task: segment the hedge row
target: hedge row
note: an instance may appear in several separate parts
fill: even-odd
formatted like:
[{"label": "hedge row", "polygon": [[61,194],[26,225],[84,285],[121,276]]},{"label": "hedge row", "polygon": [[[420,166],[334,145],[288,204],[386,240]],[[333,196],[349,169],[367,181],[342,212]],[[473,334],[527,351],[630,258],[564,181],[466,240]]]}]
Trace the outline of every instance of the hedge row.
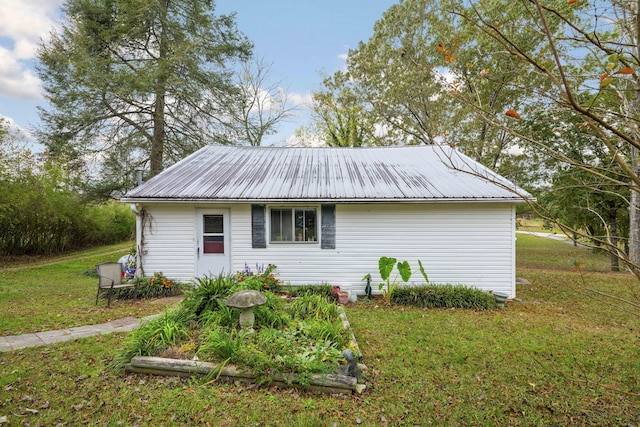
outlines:
[{"label": "hedge row", "polygon": [[128,206],[113,201],[102,204],[86,203],[79,194],[55,186],[47,182],[46,178],[35,175],[30,175],[15,179],[0,179],[0,256],[31,255],[47,255],[92,246],[114,243],[132,238],[135,231],[135,217]]}]

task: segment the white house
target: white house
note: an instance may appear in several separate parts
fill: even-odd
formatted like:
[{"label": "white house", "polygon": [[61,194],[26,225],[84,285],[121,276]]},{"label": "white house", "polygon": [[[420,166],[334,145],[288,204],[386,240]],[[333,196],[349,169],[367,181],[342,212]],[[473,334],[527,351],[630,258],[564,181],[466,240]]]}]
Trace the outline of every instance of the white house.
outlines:
[{"label": "white house", "polygon": [[121,201],[131,204],[138,217],[137,245],[141,270],[148,275],[160,270],[170,278],[182,281],[209,274],[240,271],[246,265],[275,263],[281,280],[292,285],[328,283],[346,290],[364,291],[363,275],[371,273],[375,291],[380,280],[377,264],[381,255],[406,260],[415,268],[415,282],[421,281],[417,261],[421,259],[432,283],[466,284],[515,296],[515,205],[523,201],[516,193],[525,194],[511,183],[451,148],[438,146],[355,148],[313,148],[206,146],[128,193]]}]

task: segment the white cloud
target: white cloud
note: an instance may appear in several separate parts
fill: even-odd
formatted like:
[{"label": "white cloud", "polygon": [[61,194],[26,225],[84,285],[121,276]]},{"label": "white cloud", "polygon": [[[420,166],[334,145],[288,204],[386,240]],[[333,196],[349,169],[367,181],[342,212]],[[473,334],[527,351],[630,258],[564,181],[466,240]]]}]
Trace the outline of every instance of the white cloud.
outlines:
[{"label": "white cloud", "polygon": [[288,95],[288,99],[290,103],[299,108],[311,108],[313,100],[311,93],[302,94],[295,92],[290,92]]},{"label": "white cloud", "polygon": [[18,60],[12,52],[0,46],[0,95],[22,99],[39,99],[42,97],[40,91],[41,83],[38,77],[34,75],[33,71],[27,68]]},{"label": "white cloud", "polygon": [[40,81],[33,71],[33,66],[30,61],[35,58],[39,41],[48,39],[51,30],[56,26],[56,18],[63,0],[1,0],[0,5],[0,36],[6,41],[0,47],[0,96],[23,99],[41,99]]},{"label": "white cloud", "polygon": [[[61,0],[3,0],[0,3],[0,14],[3,18],[0,22],[0,36],[6,37],[11,39],[15,42],[26,42],[36,45],[41,38],[46,38],[55,24],[55,17],[63,1]],[[31,51],[31,57],[35,56],[35,51]]]},{"label": "white cloud", "polygon": [[342,53],[337,56],[338,58],[344,61],[347,61],[348,57],[348,53]]},{"label": "white cloud", "polygon": [[32,133],[27,129],[17,124],[13,118],[0,114],[0,123],[5,126],[8,133],[14,140],[23,142],[27,144],[31,148],[40,147],[36,142],[34,137]]}]

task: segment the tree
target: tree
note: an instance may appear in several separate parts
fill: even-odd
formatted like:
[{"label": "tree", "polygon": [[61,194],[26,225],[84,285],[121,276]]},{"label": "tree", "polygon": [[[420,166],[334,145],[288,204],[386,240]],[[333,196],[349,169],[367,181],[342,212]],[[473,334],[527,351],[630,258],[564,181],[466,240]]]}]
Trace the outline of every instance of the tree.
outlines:
[{"label": "tree", "polygon": [[[509,108],[524,108],[533,100],[523,97],[519,87],[545,87],[550,85],[549,80],[520,74],[521,60],[512,58],[507,55],[488,57],[484,54],[500,46],[493,38],[478,31],[450,10],[466,9],[468,3],[460,0],[446,0],[439,2],[423,0],[405,0],[391,7],[375,25],[373,37],[349,53],[347,73],[337,72],[332,82],[325,80],[325,87],[332,90],[331,85],[341,83],[338,88],[349,88],[363,106],[359,111],[359,117],[366,117],[369,123],[384,124],[390,134],[385,142],[434,144],[439,143],[453,145],[476,160],[505,174],[513,174],[511,168],[520,162],[519,155],[511,151],[517,142],[516,138],[495,124],[479,119],[476,104],[495,114]],[[517,7],[504,7],[503,2],[493,2],[492,8],[508,11],[508,22],[515,35],[519,27],[528,23],[526,13]],[[542,50],[544,37],[520,37],[529,50]],[[460,95],[473,99],[475,103],[460,102]]]},{"label": "tree", "polygon": [[38,70],[50,107],[39,111],[43,124],[37,135],[52,157],[69,159],[79,167],[84,165],[88,157],[108,154],[128,158],[127,165],[131,167],[149,162],[151,175],[158,174],[167,162],[174,162],[207,143],[227,143],[232,127],[227,120],[239,94],[231,79],[230,62],[249,58],[252,46],[236,28],[233,15],[214,16],[214,0],[67,0],[63,8],[68,22],[59,32],[53,32],[50,42],[40,46]]},{"label": "tree", "polygon": [[274,134],[279,123],[291,115],[293,108],[288,106],[289,97],[285,89],[281,88],[281,82],[269,83],[271,71],[271,65],[266,63],[264,59],[253,59],[243,63],[237,84],[239,91],[238,106],[234,111],[234,119],[238,127],[238,140],[253,146],[260,146],[265,136]]},{"label": "tree", "polygon": [[380,135],[376,135],[376,117],[361,101],[350,83],[346,74],[338,71],[331,77],[324,78],[323,89],[313,93],[313,114],[318,135],[330,146],[337,147],[357,147],[367,145],[377,145],[382,143],[383,139]]},{"label": "tree", "polygon": [[[556,152],[563,151],[575,164],[588,164],[598,168],[604,177],[595,175],[579,168],[569,167],[566,163],[560,162],[540,150],[531,151],[528,157],[535,158],[540,172],[538,179],[544,186],[538,199],[548,216],[573,229],[580,230],[600,247],[600,241],[607,241],[611,249],[616,248],[624,252],[628,235],[628,215],[629,193],[627,186],[613,184],[612,179],[618,180],[624,177],[624,173],[617,165],[609,153],[583,125],[580,118],[563,109],[553,109],[536,113],[535,120],[528,120],[526,125],[532,127],[529,132],[544,140],[548,148]],[[619,271],[619,254],[611,250],[611,271]]]},{"label": "tree", "polygon": [[[522,122],[534,122],[537,116],[513,107],[500,115],[488,110],[470,97],[459,97],[461,102],[471,105],[478,111],[484,121],[501,128],[531,150],[540,150],[570,170],[584,172],[613,186],[630,190],[629,254],[622,252],[615,243],[602,238],[597,241],[626,263],[636,275],[640,278],[640,211],[638,155],[640,144],[637,121],[639,104],[640,83],[637,72],[639,55],[638,44],[640,30],[637,26],[638,2],[598,2],[591,4],[571,0],[565,3],[544,4],[539,0],[519,0],[508,5],[518,5],[526,14],[529,24],[520,26],[517,36],[501,23],[508,22],[504,12],[487,7],[493,2],[473,2],[469,8],[450,11],[481,33],[490,36],[498,45],[496,49],[486,52],[487,57],[507,56],[521,62],[520,73],[528,78],[545,78],[553,85],[540,88],[519,86],[524,99],[538,99],[538,111],[545,107],[559,112],[551,120],[560,134],[565,130],[560,112],[571,115],[593,142],[592,149],[607,154],[609,162],[590,162],[572,155],[570,145],[551,145],[532,130],[534,126],[523,126]],[[522,39],[544,36],[544,49],[530,51]],[[559,223],[568,233],[582,232],[564,223]]]},{"label": "tree", "polygon": [[[428,2],[424,0],[404,0],[388,10],[374,28],[374,36],[349,54],[348,71],[350,78],[358,84],[360,95],[386,122],[409,135],[414,142],[450,144],[500,172],[505,165],[512,166],[511,153],[516,150],[566,167],[570,176],[578,177],[578,172],[590,174],[593,179],[580,178],[575,182],[621,194],[630,190],[629,256],[603,233],[595,240],[625,262],[640,278],[640,165],[638,160],[640,145],[638,122],[640,103],[639,49],[638,2],[597,2],[592,4],[575,0],[548,4],[538,0],[519,0],[508,2],[493,0]],[[595,163],[584,156],[574,156],[572,144],[551,144],[535,125],[544,112],[553,131],[570,141],[577,126],[590,140],[589,149],[601,153]],[[559,222],[568,234],[584,231]],[[554,220],[553,213],[537,205],[540,214]],[[607,210],[603,204],[592,205]]]}]

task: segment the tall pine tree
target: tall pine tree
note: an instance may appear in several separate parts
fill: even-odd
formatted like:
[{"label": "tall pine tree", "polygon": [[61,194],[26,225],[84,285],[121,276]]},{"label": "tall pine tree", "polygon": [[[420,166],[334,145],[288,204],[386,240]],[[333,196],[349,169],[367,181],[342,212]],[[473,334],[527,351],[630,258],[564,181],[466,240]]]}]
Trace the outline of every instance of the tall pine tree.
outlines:
[{"label": "tall pine tree", "polygon": [[207,143],[226,143],[231,128],[228,120],[239,99],[237,87],[233,85],[230,65],[235,61],[248,59],[253,46],[236,27],[234,15],[215,16],[213,0],[67,0],[63,8],[68,22],[40,47],[38,71],[50,106],[40,109],[42,125],[38,133],[39,139],[47,148],[50,156],[61,158],[83,168],[91,158],[111,166],[113,177],[125,173],[137,166],[148,162],[151,176],[157,174],[166,164],[174,162]]}]

